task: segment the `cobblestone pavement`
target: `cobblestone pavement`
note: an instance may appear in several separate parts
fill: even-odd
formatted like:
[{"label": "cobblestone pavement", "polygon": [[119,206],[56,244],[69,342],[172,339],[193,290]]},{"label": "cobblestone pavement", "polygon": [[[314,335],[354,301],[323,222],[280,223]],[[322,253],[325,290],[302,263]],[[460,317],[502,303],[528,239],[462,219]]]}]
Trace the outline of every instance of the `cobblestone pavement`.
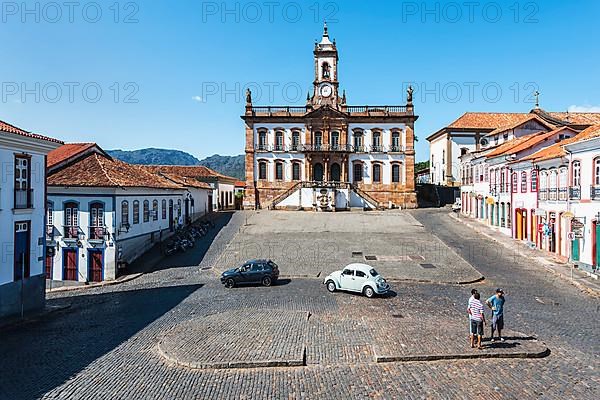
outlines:
[{"label": "cobblestone pavement", "polygon": [[248,225],[242,228],[243,233],[234,240],[218,263],[218,268],[224,270],[253,258],[268,257],[278,262],[282,275],[293,277],[321,277],[352,262],[366,262],[376,268],[386,279],[443,282],[474,282],[482,277],[480,273],[429,232],[407,212],[385,212],[325,213],[320,214],[273,211],[255,213],[250,217]]},{"label": "cobblestone pavement", "polygon": [[[198,265],[213,265],[220,249],[224,249],[245,222],[242,214],[235,214],[212,240],[213,259],[199,253],[172,265],[167,262],[155,272],[126,283],[82,292],[51,294],[50,305],[71,304],[70,308],[52,314],[43,320],[0,331],[0,399],[46,398],[51,399],[264,399],[270,398],[309,399],[387,399],[456,398],[514,399],[533,398],[563,399],[568,398],[591,399],[600,397],[597,314],[600,303],[538,268],[476,236],[466,227],[453,223],[445,213],[422,209],[413,214],[426,227],[483,273],[487,280],[473,285],[450,285],[402,282],[394,283],[395,297],[369,299],[346,293],[328,293],[318,279],[291,279],[269,288],[249,286],[229,290],[222,287],[212,272],[199,269]],[[249,323],[238,314],[245,311],[249,315],[310,314],[308,342],[321,342],[327,345],[307,347],[306,366],[298,367],[213,369],[195,369],[174,365],[159,354],[157,344],[174,329],[193,321],[208,317],[220,330],[237,323]],[[361,338],[382,338],[364,323],[380,316],[392,319],[391,327],[400,330],[399,324],[418,327],[425,314],[438,324],[425,324],[439,348],[467,348],[466,334],[454,337],[466,324],[464,310],[471,287],[476,287],[485,295],[490,295],[496,286],[503,286],[507,292],[506,317],[507,328],[537,337],[552,350],[548,357],[537,359],[486,359],[372,363],[373,351]],[[295,329],[288,329],[284,337],[263,340],[294,340]]]}]

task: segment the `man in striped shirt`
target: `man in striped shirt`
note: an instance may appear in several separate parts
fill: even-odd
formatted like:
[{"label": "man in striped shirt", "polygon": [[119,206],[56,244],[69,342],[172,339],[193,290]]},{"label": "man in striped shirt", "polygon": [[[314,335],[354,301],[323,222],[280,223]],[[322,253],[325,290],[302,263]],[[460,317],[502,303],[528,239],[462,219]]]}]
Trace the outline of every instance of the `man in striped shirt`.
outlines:
[{"label": "man in striped shirt", "polygon": [[483,333],[483,326],[485,323],[484,307],[480,300],[480,294],[476,292],[473,296],[473,300],[469,302],[469,307],[468,311],[470,316],[471,327],[471,331],[470,340],[471,348],[475,348],[475,335],[477,335],[477,343],[478,349],[483,349],[481,344]]}]

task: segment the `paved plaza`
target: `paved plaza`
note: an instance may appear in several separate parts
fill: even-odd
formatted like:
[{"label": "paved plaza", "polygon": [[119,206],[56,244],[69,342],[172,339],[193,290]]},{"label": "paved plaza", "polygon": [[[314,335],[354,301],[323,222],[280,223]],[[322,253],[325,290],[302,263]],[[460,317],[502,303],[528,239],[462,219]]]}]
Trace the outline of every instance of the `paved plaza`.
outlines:
[{"label": "paved plaza", "polygon": [[[68,307],[38,319],[1,329],[0,399],[175,399],[355,399],[488,398],[492,399],[565,398],[591,399],[600,396],[597,314],[600,302],[517,254],[504,250],[449,218],[447,211],[421,210],[412,212],[323,214],[274,212],[240,213],[222,217],[208,240],[187,253],[167,259],[137,279],[118,285],[50,294],[49,305]],[[327,240],[335,249],[335,258],[302,266],[272,253],[286,277],[273,287],[249,286],[225,290],[217,279],[217,272],[233,261],[236,244],[267,240],[288,243],[295,236],[303,245]],[[472,287],[488,297],[498,285],[507,291],[505,343],[485,341],[483,350],[470,349],[467,339],[466,302]],[[322,283],[322,275],[358,258],[351,251],[378,256],[371,264],[392,278],[392,294],[372,299],[343,292],[329,293]],[[444,246],[445,257],[394,248],[413,241]],[[420,255],[426,260],[415,262],[404,255]],[[377,244],[374,237],[389,238],[385,244]],[[455,284],[465,278],[474,278],[471,284]],[[429,262],[437,268],[421,268]]]},{"label": "paved plaza", "polygon": [[241,232],[227,248],[217,266],[218,270],[230,268],[248,259],[266,257],[277,261],[283,276],[296,277],[322,277],[352,262],[365,262],[375,267],[386,279],[449,283],[471,283],[483,278],[481,274],[429,231],[409,213],[398,211],[381,212],[323,213],[273,211],[253,213],[241,228]]}]

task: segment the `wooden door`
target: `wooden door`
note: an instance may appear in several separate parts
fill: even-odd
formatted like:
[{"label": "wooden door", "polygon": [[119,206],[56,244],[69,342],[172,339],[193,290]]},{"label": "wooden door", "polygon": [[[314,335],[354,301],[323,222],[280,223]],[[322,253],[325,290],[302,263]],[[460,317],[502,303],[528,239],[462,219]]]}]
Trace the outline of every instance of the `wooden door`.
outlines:
[{"label": "wooden door", "polygon": [[70,280],[74,281],[78,280],[77,277],[77,250],[71,249],[65,249],[63,252],[63,280]]},{"label": "wooden door", "polygon": [[103,259],[102,252],[98,251],[90,251],[88,259],[89,263],[88,280],[92,282],[102,282],[103,278]]},{"label": "wooden door", "polygon": [[45,260],[45,267],[46,279],[53,279],[52,273],[54,258],[53,256],[46,255]]}]

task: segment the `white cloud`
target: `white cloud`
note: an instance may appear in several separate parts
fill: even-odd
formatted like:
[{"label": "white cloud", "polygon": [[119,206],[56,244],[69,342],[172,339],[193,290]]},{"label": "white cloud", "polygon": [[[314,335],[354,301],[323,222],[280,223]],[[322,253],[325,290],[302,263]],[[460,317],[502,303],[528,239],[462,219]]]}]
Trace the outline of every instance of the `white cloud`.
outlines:
[{"label": "white cloud", "polygon": [[568,109],[569,112],[600,112],[600,106],[585,105],[581,106],[575,105],[571,105]]},{"label": "white cloud", "polygon": [[194,96],[193,95],[192,100],[202,103],[204,103],[205,102],[203,98],[200,96]]}]

